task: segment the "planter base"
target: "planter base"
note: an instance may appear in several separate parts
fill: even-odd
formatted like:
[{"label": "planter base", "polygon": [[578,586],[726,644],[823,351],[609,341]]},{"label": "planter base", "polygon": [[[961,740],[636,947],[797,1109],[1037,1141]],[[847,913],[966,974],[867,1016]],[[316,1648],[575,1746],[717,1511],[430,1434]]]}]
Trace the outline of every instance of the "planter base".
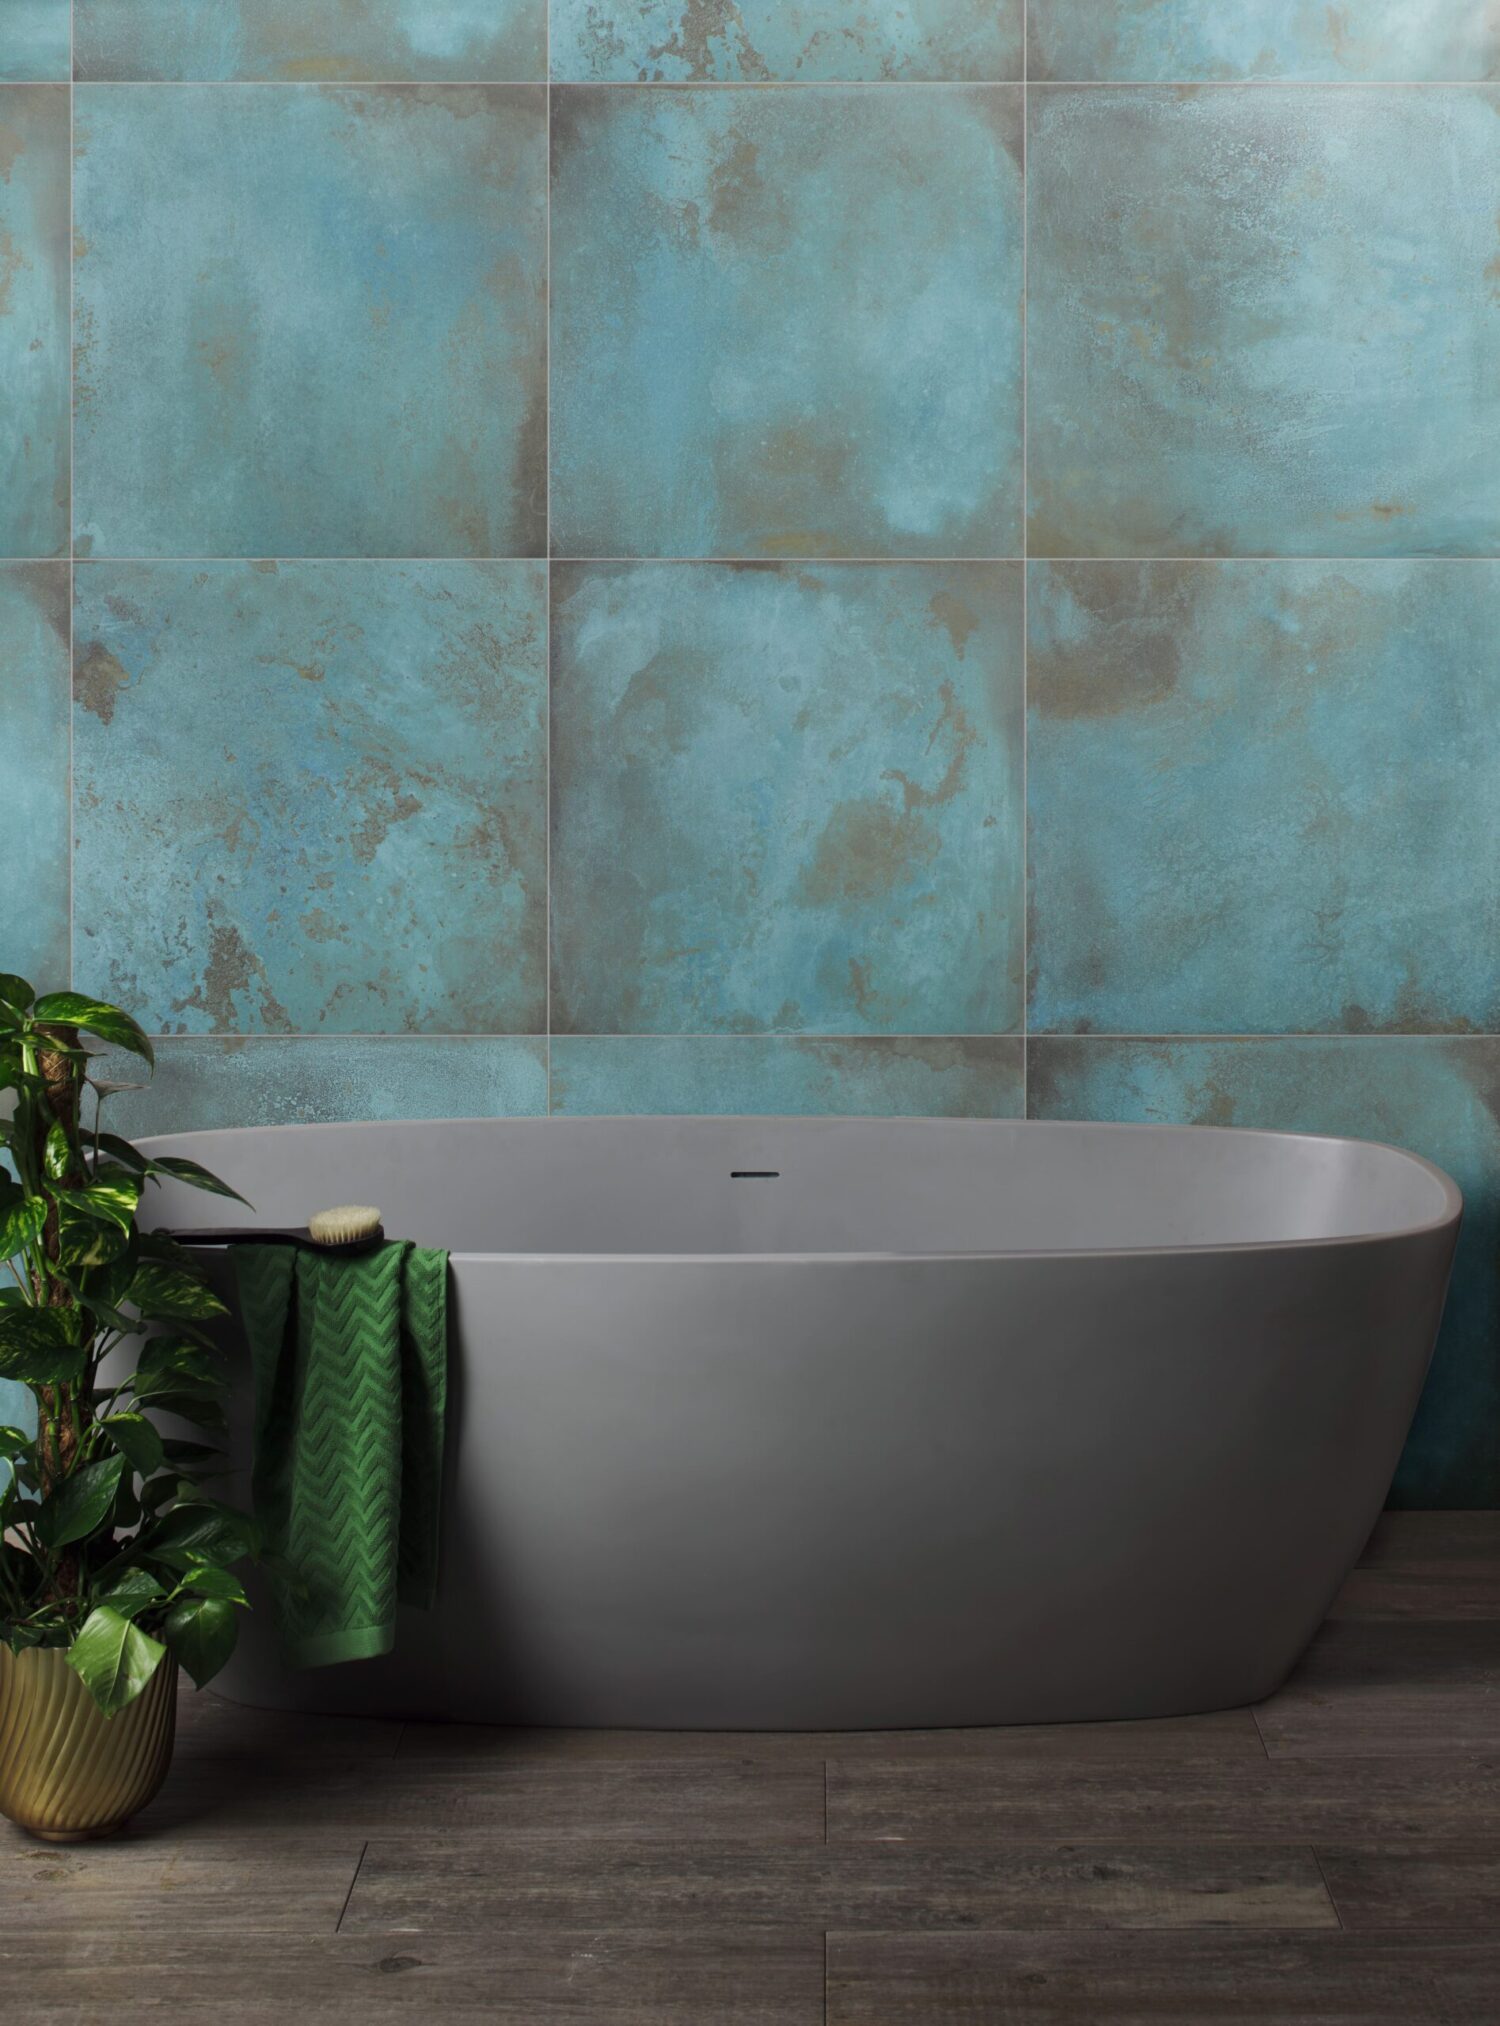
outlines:
[{"label": "planter base", "polygon": [[60,1649],[31,1648],[17,1655],[0,1645],[0,1812],[36,1837],[49,1842],[79,1842],[114,1834],[152,1799],[162,1784],[170,1763],[175,1731],[177,1668],[169,1656],[140,1696],[116,1717],[105,1718]]}]

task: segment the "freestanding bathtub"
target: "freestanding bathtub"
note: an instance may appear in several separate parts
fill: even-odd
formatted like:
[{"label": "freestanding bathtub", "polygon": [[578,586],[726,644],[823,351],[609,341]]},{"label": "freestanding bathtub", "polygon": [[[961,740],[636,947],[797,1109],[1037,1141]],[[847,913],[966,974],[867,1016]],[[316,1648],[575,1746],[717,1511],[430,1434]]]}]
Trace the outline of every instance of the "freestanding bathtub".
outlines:
[{"label": "freestanding bathtub", "polygon": [[[821,1728],[973,1725],[1151,1716],[1249,1703],[1275,1688],[1307,1643],[1377,1517],[1421,1388],[1441,1314],[1462,1201],[1450,1179],[1414,1155],[1361,1142],[1217,1129],[975,1121],[640,1118],[276,1127],[177,1136],[147,1145],[194,1155],[242,1189],[264,1222],[302,1222],[316,1207],[354,1199],[381,1205],[389,1232],[452,1251],[453,1384],[441,1602],[429,1616],[404,1614],[399,1650],[387,1659],[298,1674],[280,1666],[268,1613],[253,1614],[221,1689],[242,1701],[300,1708],[578,1726]],[[173,1188],[156,1199],[157,1223],[244,1222],[238,1206]]]}]

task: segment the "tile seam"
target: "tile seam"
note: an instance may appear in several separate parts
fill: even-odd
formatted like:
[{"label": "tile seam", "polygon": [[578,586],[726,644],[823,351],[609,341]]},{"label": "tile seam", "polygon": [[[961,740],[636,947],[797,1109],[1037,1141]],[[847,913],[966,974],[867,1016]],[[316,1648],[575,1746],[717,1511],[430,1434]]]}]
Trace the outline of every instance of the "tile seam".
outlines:
[{"label": "tile seam", "polygon": [[1480,565],[1500,563],[1499,551],[1493,554],[1440,555],[1416,553],[1321,555],[1287,553],[1232,556],[1137,555],[876,556],[575,556],[555,555],[433,556],[313,556],[295,555],[135,556],[98,554],[72,557],[0,557],[0,562],[73,561],[80,567],[177,565],[204,566],[233,563],[375,567],[382,566],[483,567],[498,563],[578,566],[766,568],[897,567],[904,568],[1081,565],[1190,565],[1206,567],[1314,564],[1347,566],[1403,564]]}]

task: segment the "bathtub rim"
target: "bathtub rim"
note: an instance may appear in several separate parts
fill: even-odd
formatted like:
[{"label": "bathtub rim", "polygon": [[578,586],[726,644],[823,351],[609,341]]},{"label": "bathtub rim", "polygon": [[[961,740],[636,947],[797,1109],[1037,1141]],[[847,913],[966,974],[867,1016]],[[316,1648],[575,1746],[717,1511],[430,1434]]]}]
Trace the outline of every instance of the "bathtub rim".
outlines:
[{"label": "bathtub rim", "polygon": [[448,1126],[480,1124],[532,1126],[641,1123],[645,1121],[753,1127],[879,1124],[940,1125],[946,1128],[1044,1127],[1051,1131],[1126,1131],[1156,1135],[1207,1134],[1369,1149],[1415,1166],[1439,1186],[1443,1208],[1429,1219],[1382,1230],[1326,1236],[1150,1245],[1008,1249],[697,1251],[451,1250],[450,1263],[639,1264],[839,1264],[1120,1259],[1335,1250],[1401,1243],[1458,1231],[1465,1211],[1464,1193],[1449,1174],[1425,1156],[1391,1143],[1359,1137],[1278,1129],[1153,1121],[1038,1120],[875,1114],[727,1114],[625,1113],[621,1114],[465,1116],[427,1119],[310,1121],[202,1128],[146,1135],[133,1142],[144,1152],[240,1132],[306,1133],[359,1127],[377,1131],[416,1125],[436,1131]]}]

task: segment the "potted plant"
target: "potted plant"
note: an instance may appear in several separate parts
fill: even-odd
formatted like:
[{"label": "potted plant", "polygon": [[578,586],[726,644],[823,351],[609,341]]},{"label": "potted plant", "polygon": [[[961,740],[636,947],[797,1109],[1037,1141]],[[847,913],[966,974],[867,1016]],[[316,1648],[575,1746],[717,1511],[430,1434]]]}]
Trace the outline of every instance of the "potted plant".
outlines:
[{"label": "potted plant", "polygon": [[0,1426],[0,1811],[38,1835],[63,1841],[110,1832],[153,1797],[171,1760],[178,1664],[202,1687],[230,1657],[246,1597],[233,1567],[256,1548],[254,1523],[204,1489],[223,1457],[213,1442],[162,1433],[157,1415],[211,1438],[225,1432],[223,1384],[204,1323],[226,1311],[185,1250],[136,1224],[143,1192],[160,1176],[232,1197],[237,1193],[188,1159],[147,1159],[126,1140],[100,1129],[99,1109],[111,1086],[93,1081],[83,1034],[152,1063],[150,1040],[125,1012],[68,991],[37,997],[24,979],[0,973],[0,1112],[0,1274],[0,1376],[29,1388],[36,1406],[35,1430]]}]

